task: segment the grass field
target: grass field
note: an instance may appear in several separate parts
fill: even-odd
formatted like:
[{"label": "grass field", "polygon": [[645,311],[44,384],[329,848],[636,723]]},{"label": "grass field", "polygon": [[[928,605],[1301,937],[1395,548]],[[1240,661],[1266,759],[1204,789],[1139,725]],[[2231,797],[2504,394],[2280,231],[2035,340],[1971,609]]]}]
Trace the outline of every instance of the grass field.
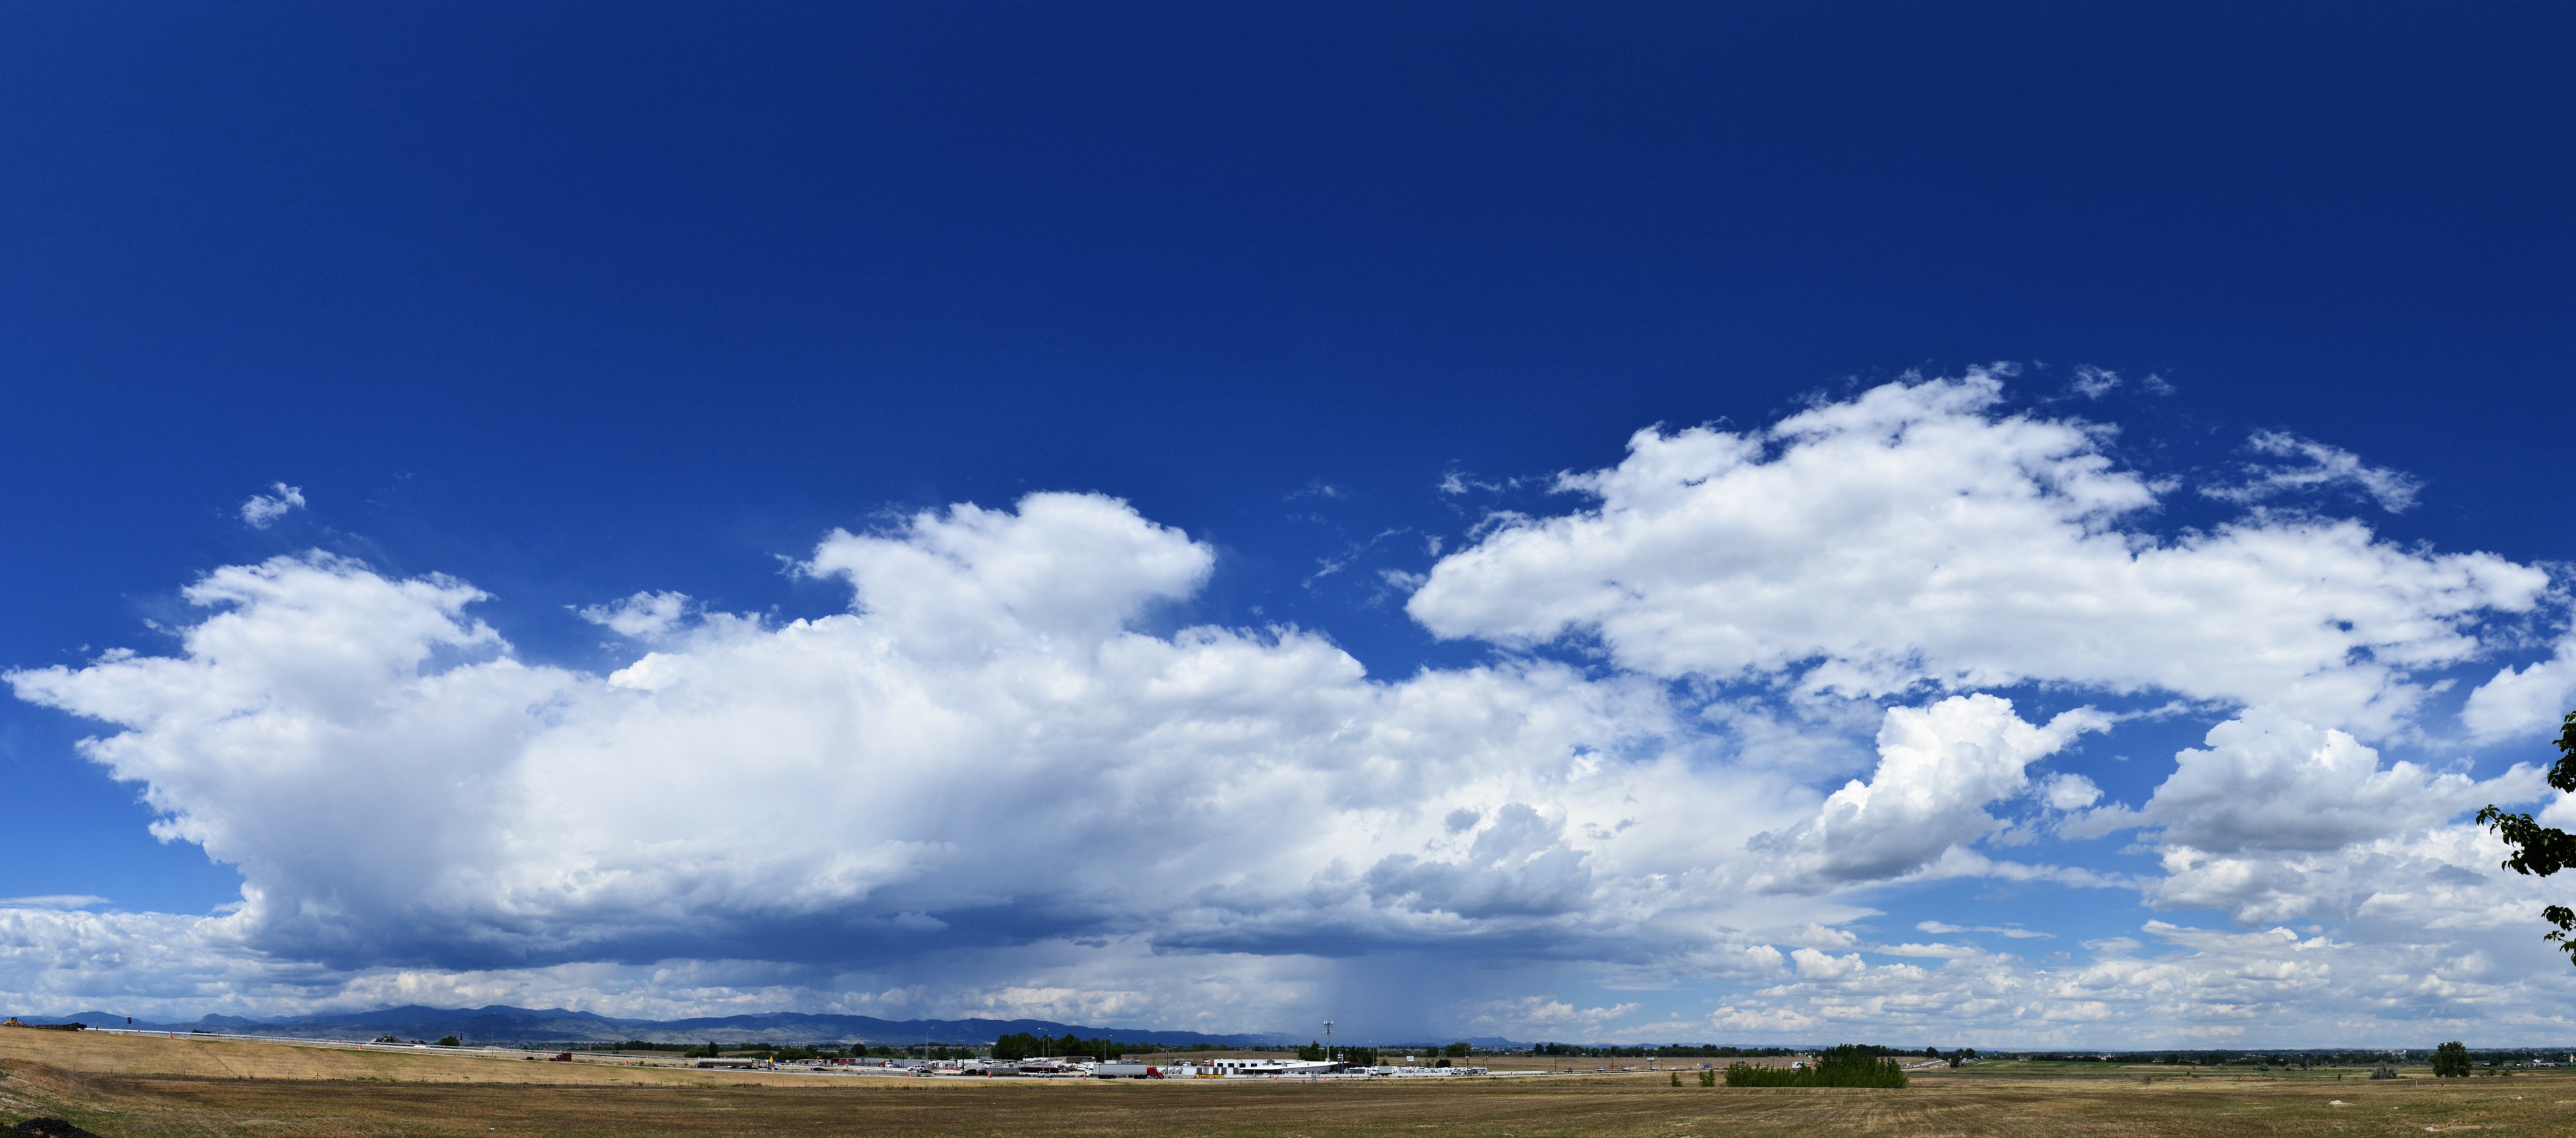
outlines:
[{"label": "grass field", "polygon": [[383,1136],[848,1135],[1148,1138],[1185,1135],[1537,1138],[1560,1136],[1884,1135],[1917,1138],[1959,1135],[2563,1135],[2576,1133],[2576,1075],[2381,1083],[2327,1076],[2178,1078],[2144,1069],[2004,1064],[1965,1073],[1927,1074],[1906,1090],[1750,1090],[1671,1088],[1663,1074],[1352,1084],[1282,1084],[1251,1080],[1144,1083],[812,1076],[524,1061],[518,1058],[352,1051],[257,1042],[15,1031],[0,1032],[0,1120],[59,1115],[110,1138],[193,1135]]}]

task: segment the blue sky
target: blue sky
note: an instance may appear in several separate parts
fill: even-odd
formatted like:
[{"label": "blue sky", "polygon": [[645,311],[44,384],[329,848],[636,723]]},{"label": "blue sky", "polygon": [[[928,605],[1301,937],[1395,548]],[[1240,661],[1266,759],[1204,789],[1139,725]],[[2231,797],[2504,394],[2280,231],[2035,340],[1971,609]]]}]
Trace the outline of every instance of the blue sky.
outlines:
[{"label": "blue sky", "polygon": [[[0,885],[0,999],[19,1010],[283,1011],[384,1001],[566,1003],[610,1012],[801,1008],[1258,1030],[1379,1014],[1371,1030],[1564,1038],[2305,1042],[2564,1039],[2575,993],[2536,939],[2546,887],[2498,878],[2455,807],[2534,790],[2543,704],[2564,703],[2569,459],[2555,414],[2572,346],[2568,16],[2552,8],[1897,6],[518,6],[420,11],[53,6],[0,13],[0,424],[4,422],[0,650],[20,697],[0,706],[0,780],[23,840]],[[448,675],[491,679],[532,712],[450,739],[393,713]],[[565,753],[620,756],[558,834],[467,826],[572,793],[532,772]],[[2112,588],[2083,537],[2173,553],[2174,575]],[[1915,783],[1889,764],[1888,725],[1960,716]],[[381,662],[383,691],[314,695],[332,653]],[[1855,778],[1932,804],[1894,824],[1834,794]],[[673,689],[612,682],[649,653],[707,671]],[[1261,778],[1161,799],[1181,773],[1240,759]],[[1909,593],[1887,582],[1938,564],[2019,568]],[[1019,742],[925,735],[927,721],[1020,725]],[[1051,712],[1035,690],[978,703],[1039,674],[1089,694]],[[110,969],[71,945],[185,943]],[[223,611],[250,628],[222,653],[183,634]],[[1942,481],[2005,512],[1938,522]],[[1884,470],[1830,448],[1883,429]],[[74,744],[125,732],[130,754],[93,762]],[[251,758],[313,745],[296,780]],[[119,670],[111,648],[203,667]],[[1876,842],[1968,825],[1927,851]],[[339,840],[395,847],[334,867]],[[2297,818],[2356,820],[2288,840]]]}]

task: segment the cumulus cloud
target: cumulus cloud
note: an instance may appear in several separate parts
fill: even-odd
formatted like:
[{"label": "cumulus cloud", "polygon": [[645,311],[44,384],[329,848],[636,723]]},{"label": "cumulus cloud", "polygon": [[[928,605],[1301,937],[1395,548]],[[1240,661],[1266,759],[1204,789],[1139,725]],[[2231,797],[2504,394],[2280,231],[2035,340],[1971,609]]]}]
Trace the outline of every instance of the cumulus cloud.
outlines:
[{"label": "cumulus cloud", "polygon": [[2111,462],[2101,426],[1997,412],[2003,391],[1992,374],[1892,385],[1791,416],[1766,431],[1641,431],[1619,466],[1562,480],[1599,504],[1564,516],[1509,522],[1437,564],[1407,610],[1437,635],[1534,646],[1573,636],[1596,640],[1618,666],[1655,677],[1788,678],[1801,690],[1877,698],[1920,688],[1977,689],[2039,680],[2288,708],[2318,722],[2377,733],[2406,720],[2427,693],[2415,673],[2475,659],[2485,649],[2475,630],[2482,614],[2530,611],[2548,585],[2544,573],[2488,554],[2434,554],[2378,540],[2358,522],[2264,517],[2167,539],[2133,525],[2157,507],[2160,484]]},{"label": "cumulus cloud", "polygon": [[532,967],[377,966],[340,970],[250,950],[232,934],[238,925],[218,917],[0,910],[0,1007],[63,1013],[103,1009],[150,1019],[191,1019],[204,1014],[271,1015],[403,1005],[577,1007],[607,1015],[666,1019],[782,1009],[891,1018],[1036,1017],[1079,1023],[1152,1022],[1159,1026],[1228,1031],[1281,1022],[1310,1003],[1332,976],[1313,959],[1222,954],[1174,956],[1129,938],[1096,943],[953,949],[913,962],[903,983],[866,985],[845,968],[781,960],[674,958],[634,964],[591,961]]},{"label": "cumulus cloud", "polygon": [[2117,389],[2123,381],[2116,372],[2088,365],[2080,365],[2074,370],[2069,389],[2072,393],[2090,399],[2099,399]]},{"label": "cumulus cloud", "polygon": [[1555,1040],[1588,1041],[1604,1038],[1619,1021],[1634,1015],[1643,1005],[1635,1002],[1585,1008],[1553,996],[1528,996],[1517,999],[1490,1002],[1473,1016],[1469,1023],[1486,1031],[1511,1033],[1516,1037],[1545,1038]]},{"label": "cumulus cloud", "polygon": [[[143,1014],[186,1007],[191,1015],[261,1006],[281,996],[291,999],[318,993],[297,983],[313,971],[308,967],[262,959],[230,938],[231,926],[221,918],[168,914],[92,913],[53,906],[0,906],[0,998],[15,1008],[75,1012],[112,1000]],[[336,983],[322,989],[336,996]]]},{"label": "cumulus cloud", "polygon": [[2472,692],[2460,716],[2475,738],[2488,741],[2557,728],[2570,702],[2576,702],[2576,635],[2561,639],[2548,659],[2517,668],[2504,668]]},{"label": "cumulus cloud", "polygon": [[[2243,923],[2299,920],[2336,922],[2353,934],[2388,943],[2457,944],[2457,951],[2501,952],[2544,966],[2536,915],[2543,904],[2564,901],[2554,883],[2495,871],[2506,852],[2492,834],[2474,826],[2446,825],[2325,850],[2269,854],[2265,851],[2216,852],[2171,845],[2162,852],[2166,874],[2150,885],[2149,899],[2169,907],[2213,909]],[[2492,939],[2509,929],[2526,933],[2503,944]]]},{"label": "cumulus cloud", "polygon": [[2077,1044],[2100,1037],[2107,1024],[2126,1023],[2128,1043],[2221,1046],[2267,1031],[2269,1018],[2304,1007],[2331,988],[2336,969],[2358,955],[2351,947],[2282,930],[2234,936],[2150,921],[2144,930],[2166,942],[2167,951],[2141,959],[2134,941],[2107,942],[2091,963],[2037,966],[2008,953],[1966,952],[1929,966],[1906,961],[1873,964],[1856,954],[1801,953],[1797,981],[1764,988],[1730,1001],[1709,1018],[1715,1031],[1817,1032],[1845,1022],[1870,1022],[1891,1034],[1919,1034],[1935,1046]]},{"label": "cumulus cloud", "polygon": [[[1410,907],[1476,918],[1500,914],[1551,915],[1576,909],[1590,899],[1593,882],[1583,854],[1565,845],[1562,827],[1524,803],[1507,803],[1497,813],[1493,823],[1477,834],[1464,856],[1454,861],[1425,861],[1410,854],[1393,854],[1375,864],[1366,876],[1373,895]],[[1457,811],[1447,819],[1454,834]]]},{"label": "cumulus cloud", "polygon": [[1213,568],[1213,551],[1176,531],[1144,520],[1123,502],[1095,495],[1035,494],[1024,499],[1015,513],[959,504],[943,514],[921,514],[899,535],[832,533],[803,568],[812,575],[842,577],[855,589],[857,610],[870,615],[889,639],[913,646],[968,646],[974,649],[1060,638],[1070,645],[1103,642],[1155,602],[1181,599],[1195,592]]},{"label": "cumulus cloud", "polygon": [[2091,806],[2100,799],[2102,792],[2091,780],[2080,774],[2061,773],[2051,777],[2041,790],[2040,798],[2051,808],[2060,811],[2077,811]]},{"label": "cumulus cloud", "polygon": [[605,627],[623,637],[649,642],[667,639],[680,629],[694,609],[693,600],[684,593],[665,591],[642,591],[606,604],[585,606],[575,611],[583,620]]},{"label": "cumulus cloud", "polygon": [[[1167,949],[1280,952],[1325,939],[1349,946],[1439,943],[1645,955],[1699,950],[1742,873],[1741,835],[1792,821],[1805,793],[1789,781],[1692,765],[1697,746],[1658,688],[1529,659],[1374,683],[1349,655],[1308,633],[1197,628],[1158,638],[1126,628],[1153,604],[1186,596],[1209,572],[1207,549],[1105,497],[1037,494],[1008,512],[967,507],[924,513],[893,532],[827,536],[806,571],[851,583],[852,613],[773,626],[743,618],[701,620],[608,676],[521,663],[495,631],[465,613],[483,594],[450,578],[399,580],[321,553],[216,571],[184,594],[212,614],[184,632],[177,657],[111,654],[91,664],[12,673],[20,696],[116,726],[82,749],[118,777],[142,783],[165,835],[195,842],[244,874],[244,898],[227,934],[253,950],[345,968],[542,966],[809,951],[833,959],[1057,939],[1138,936]],[[680,604],[665,593],[601,611],[663,636]]]},{"label": "cumulus cloud", "polygon": [[2460,772],[2437,773],[2408,761],[2382,767],[2378,753],[2349,734],[2263,713],[2220,723],[2206,735],[2206,749],[2187,748],[2177,754],[2177,767],[2142,810],[2123,818],[2124,824],[2160,825],[2165,842],[2205,852],[2321,851],[2440,824],[2490,801],[2530,801],[2546,791],[2540,770],[2520,764],[2498,777],[2480,782]]},{"label": "cumulus cloud", "polygon": [[[463,580],[399,576],[322,552],[216,569],[181,593],[201,613],[169,650],[8,673],[17,696],[99,724],[81,753],[141,789],[163,838],[193,842],[243,876],[239,904],[202,916],[84,912],[40,899],[0,902],[0,997],[36,1005],[245,1010],[337,1001],[569,1003],[632,1014],[781,1006],[891,1014],[1026,1014],[1240,1031],[1356,993],[1425,1025],[1512,1024],[1597,1038],[1633,1023],[1634,1000],[1493,999],[1493,990],[1549,993],[1565,968],[1641,990],[1716,984],[1709,1030],[1798,1034],[1842,1025],[1943,1026],[2043,1039],[2256,1009],[2385,1022],[2567,994],[2507,979],[2518,949],[2440,964],[2537,905],[2459,812],[2540,793],[2528,767],[2487,778],[2378,753],[2417,738],[2441,674],[2492,655],[2487,623],[2557,605],[2536,568],[2386,542],[2360,522],[2260,510],[2208,532],[2149,528],[2176,484],[2116,463],[2106,426],[2009,411],[1997,374],[1892,384],[1752,430],[1643,431],[1618,465],[1561,479],[1582,504],[1552,517],[1495,514],[1410,586],[1409,612],[1434,634],[1492,645],[1482,662],[1382,678],[1314,631],[1171,623],[1218,571],[1212,547],[1100,494],[1034,494],[1006,508],[962,504],[820,539],[796,572],[848,588],[847,611],[799,621],[709,611],[681,593],[649,590],[574,611],[631,642],[632,661],[605,673],[524,661]],[[2336,921],[2334,931],[2210,933],[2166,923],[2039,963],[1956,943],[1864,940],[1874,890],[1963,875],[2032,888],[2134,888],[2148,904],[2244,922]],[[2074,741],[2120,724],[2095,706],[2141,695],[2220,720],[2141,806],[2105,800]],[[2548,664],[2501,673],[2468,701],[2473,732],[2520,731],[2556,675]],[[2155,870],[2137,875],[1996,851],[2142,828]],[[2405,977],[2410,996],[2366,1006],[2330,993],[2350,976]],[[2038,938],[2040,929],[1922,922],[1918,931]]]},{"label": "cumulus cloud", "polygon": [[1985,809],[1989,804],[2023,794],[2029,787],[2027,764],[2058,750],[2079,733],[2107,728],[2111,717],[2089,708],[2066,712],[2039,727],[2020,719],[2009,700],[1983,694],[1945,699],[1925,709],[1899,708],[1889,710],[1878,737],[1879,765],[1869,781],[1853,780],[1829,796],[1818,815],[1790,832],[1758,836],[1757,847],[1785,858],[1784,873],[1775,888],[1819,878],[1836,881],[1881,879],[1921,870],[1949,849],[1974,843],[2002,825]]},{"label": "cumulus cloud", "polygon": [[2288,494],[2336,488],[2357,491],[2393,514],[2411,508],[2422,488],[2421,480],[2401,472],[2368,464],[2351,452],[2281,431],[2255,432],[2246,446],[2251,453],[2268,458],[2293,459],[2295,463],[2248,463],[2239,481],[2205,487],[2203,493],[2222,500],[2247,504],[2264,502]]},{"label": "cumulus cloud", "polygon": [[273,484],[272,493],[254,495],[245,501],[239,509],[239,514],[245,523],[255,528],[266,529],[291,511],[306,506],[306,500],[300,489],[280,482]]},{"label": "cumulus cloud", "polygon": [[2163,908],[2216,910],[2243,924],[2319,919],[2398,942],[2452,941],[2531,920],[2545,901],[2532,879],[2504,879],[2492,869],[2504,854],[2485,831],[2459,824],[2460,816],[2489,802],[2522,803],[2549,796],[2540,769],[2521,763],[2485,781],[2404,761],[2389,763],[2350,734],[2259,711],[2213,726],[2201,747],[2182,750],[2173,771],[2141,809],[2113,803],[2070,818],[2059,829],[2070,837],[2096,836],[2131,827],[2149,827],[2163,873],[2142,882],[2144,899]]}]

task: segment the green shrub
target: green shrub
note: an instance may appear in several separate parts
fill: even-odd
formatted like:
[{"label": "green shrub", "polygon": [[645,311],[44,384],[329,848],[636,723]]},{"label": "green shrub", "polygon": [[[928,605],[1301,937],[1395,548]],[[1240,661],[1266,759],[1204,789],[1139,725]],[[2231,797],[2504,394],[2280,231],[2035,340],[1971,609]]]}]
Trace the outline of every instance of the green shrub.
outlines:
[{"label": "green shrub", "polygon": [[1732,1064],[1724,1074],[1727,1087],[1853,1087],[1904,1088],[1909,1080],[1895,1060],[1882,1059],[1873,1048],[1847,1045],[1831,1048],[1805,1069],[1759,1068],[1743,1063]]}]

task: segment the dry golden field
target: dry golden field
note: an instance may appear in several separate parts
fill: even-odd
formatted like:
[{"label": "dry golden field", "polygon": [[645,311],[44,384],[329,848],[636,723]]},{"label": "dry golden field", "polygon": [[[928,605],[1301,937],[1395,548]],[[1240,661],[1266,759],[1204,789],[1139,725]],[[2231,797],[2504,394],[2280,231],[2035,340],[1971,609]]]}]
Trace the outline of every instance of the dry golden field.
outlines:
[{"label": "dry golden field", "polygon": [[110,1138],[194,1135],[719,1136],[820,1135],[1130,1138],[1191,1135],[1529,1138],[1607,1135],[1707,1138],[1730,1135],[2014,1136],[2576,1134],[2576,1076],[2538,1075],[2461,1081],[2198,1077],[2143,1079],[2144,1071],[2056,1071],[2012,1065],[1924,1076],[1906,1091],[1673,1089],[1662,1074],[1412,1082],[1285,1084],[1248,1080],[1149,1083],[805,1076],[343,1050],[245,1041],[146,1038],[11,1030],[0,1037],[0,1120],[59,1115]]}]

